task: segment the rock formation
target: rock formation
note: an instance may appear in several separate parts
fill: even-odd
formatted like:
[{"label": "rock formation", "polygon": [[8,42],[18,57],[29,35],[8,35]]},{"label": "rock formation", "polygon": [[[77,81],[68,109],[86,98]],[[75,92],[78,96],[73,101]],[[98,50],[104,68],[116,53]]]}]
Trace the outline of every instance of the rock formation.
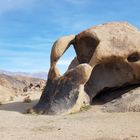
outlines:
[{"label": "rock formation", "polygon": [[33,92],[42,92],[43,88],[44,88],[46,81],[41,79],[33,78],[22,76],[11,76],[3,74],[0,74],[0,102],[3,103],[9,101],[10,101],[16,96],[20,95],[24,96]]},{"label": "rock formation", "polygon": [[[106,91],[112,89],[116,89],[121,87],[125,87],[131,85],[140,84],[140,31],[134,27],[127,23],[123,22],[113,22],[97,26],[92,27],[82,32],[77,35],[71,35],[63,37],[57,40],[54,44],[52,48],[51,55],[51,64],[48,76],[47,84],[37,105],[36,105],[31,109],[28,110],[28,112],[47,113],[54,114],[67,113],[71,113],[79,111],[81,107],[86,106],[91,104],[95,96],[102,91]],[[68,70],[61,76],[58,69],[57,70],[56,64],[60,58],[71,45],[73,45],[76,53],[76,56],[70,65]]]}]

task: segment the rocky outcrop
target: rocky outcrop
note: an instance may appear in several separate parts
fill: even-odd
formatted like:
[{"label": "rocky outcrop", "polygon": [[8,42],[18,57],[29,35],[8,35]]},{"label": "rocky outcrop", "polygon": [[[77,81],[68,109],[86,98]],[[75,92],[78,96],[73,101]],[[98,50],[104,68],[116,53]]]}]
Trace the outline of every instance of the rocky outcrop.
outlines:
[{"label": "rocky outcrop", "polygon": [[26,95],[28,93],[29,95],[29,92],[33,92],[37,91],[41,92],[43,89],[45,85],[46,81],[41,79],[32,78],[20,76],[9,76],[4,74],[0,74],[0,102],[3,102],[11,100],[14,97],[20,95]]},{"label": "rocky outcrop", "polygon": [[[102,91],[108,91],[111,89],[117,89],[123,87],[140,83],[140,32],[134,27],[127,23],[123,22],[114,22],[92,27],[82,32],[75,36],[75,35],[66,36],[59,39],[55,42],[52,48],[51,57],[51,66],[49,71],[47,84],[44,90],[40,99],[39,103],[30,110],[28,110],[29,112],[46,113],[52,113],[56,114],[63,113],[72,113],[80,110],[81,107],[91,104],[95,96]],[[76,56],[69,68],[64,75],[61,76],[58,69],[57,70],[56,64],[60,58],[70,46],[71,44],[73,45],[76,53]]]}]

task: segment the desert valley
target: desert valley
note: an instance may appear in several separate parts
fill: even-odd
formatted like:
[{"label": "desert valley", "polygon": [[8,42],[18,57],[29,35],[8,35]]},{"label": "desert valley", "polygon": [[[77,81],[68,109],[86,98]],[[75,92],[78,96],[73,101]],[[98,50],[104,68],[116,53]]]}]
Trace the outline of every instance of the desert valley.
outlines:
[{"label": "desert valley", "polygon": [[[26,114],[26,110],[31,107],[37,103],[41,95],[41,93],[46,81],[39,79],[20,76],[10,76],[1,74],[0,77],[0,117],[0,140],[29,140],[33,139],[36,140],[40,139],[43,140],[61,140],[59,139],[66,140],[86,140],[84,139],[91,140],[140,140],[140,88],[136,87],[130,91],[122,90],[128,94],[121,94],[121,100],[119,96],[119,98],[112,100],[116,95],[114,92],[114,97],[108,96],[100,96],[95,99],[94,104],[90,107],[84,108],[78,113],[66,115],[46,115]],[[110,100],[110,102],[107,101]]]}]

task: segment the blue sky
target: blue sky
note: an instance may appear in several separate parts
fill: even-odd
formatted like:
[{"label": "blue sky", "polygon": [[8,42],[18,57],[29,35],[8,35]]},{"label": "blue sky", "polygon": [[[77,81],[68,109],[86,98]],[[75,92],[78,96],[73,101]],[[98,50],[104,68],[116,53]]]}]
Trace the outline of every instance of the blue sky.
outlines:
[{"label": "blue sky", "polygon": [[[37,72],[35,71],[48,71],[49,67],[49,61],[51,48],[54,41],[58,38],[65,35],[72,34],[76,34],[81,31],[93,25],[101,24],[106,22],[113,21],[127,21],[134,25],[140,29],[140,0],[84,0],[0,0],[0,69],[12,71]],[[58,66],[63,73],[67,67],[69,63],[75,55],[75,53],[71,47],[68,51],[59,62]]]}]

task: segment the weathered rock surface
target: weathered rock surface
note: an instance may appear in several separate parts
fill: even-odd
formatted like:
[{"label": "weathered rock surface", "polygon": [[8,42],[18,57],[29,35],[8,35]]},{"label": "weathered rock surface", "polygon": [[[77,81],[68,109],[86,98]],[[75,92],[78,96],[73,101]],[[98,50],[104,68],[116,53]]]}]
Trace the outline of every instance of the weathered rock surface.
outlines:
[{"label": "weathered rock surface", "polygon": [[[102,91],[106,91],[112,89],[117,89],[121,87],[125,87],[131,85],[140,84],[140,31],[134,27],[127,23],[123,22],[114,22],[92,27],[82,32],[75,36],[73,35],[63,37],[57,40],[54,44],[52,48],[51,57],[51,65],[48,77],[48,81],[40,99],[39,103],[35,106],[28,112],[47,113],[52,113],[56,114],[63,113],[72,113],[80,110],[81,107],[88,105],[92,103],[93,99],[98,93]],[[59,59],[65,52],[71,44],[73,45],[76,53],[76,56],[69,67],[68,71],[62,76],[60,75],[59,71],[56,66],[56,64]],[[128,99],[123,100],[123,98],[118,102],[127,102]],[[132,94],[130,98],[134,95]]]},{"label": "weathered rock surface", "polygon": [[[140,87],[136,88],[132,90],[132,89],[127,90],[129,89],[122,90],[117,92],[117,91],[112,92],[108,93],[111,95],[106,97],[103,96],[102,99],[105,101],[101,102],[103,101],[100,99],[100,103],[98,104],[102,104],[101,107],[101,111],[106,112],[111,112],[109,113],[114,112],[140,112]],[[113,94],[114,94],[118,95],[119,93],[123,95],[119,96],[116,97],[118,98],[115,98],[109,102],[104,100],[109,99]]]}]

